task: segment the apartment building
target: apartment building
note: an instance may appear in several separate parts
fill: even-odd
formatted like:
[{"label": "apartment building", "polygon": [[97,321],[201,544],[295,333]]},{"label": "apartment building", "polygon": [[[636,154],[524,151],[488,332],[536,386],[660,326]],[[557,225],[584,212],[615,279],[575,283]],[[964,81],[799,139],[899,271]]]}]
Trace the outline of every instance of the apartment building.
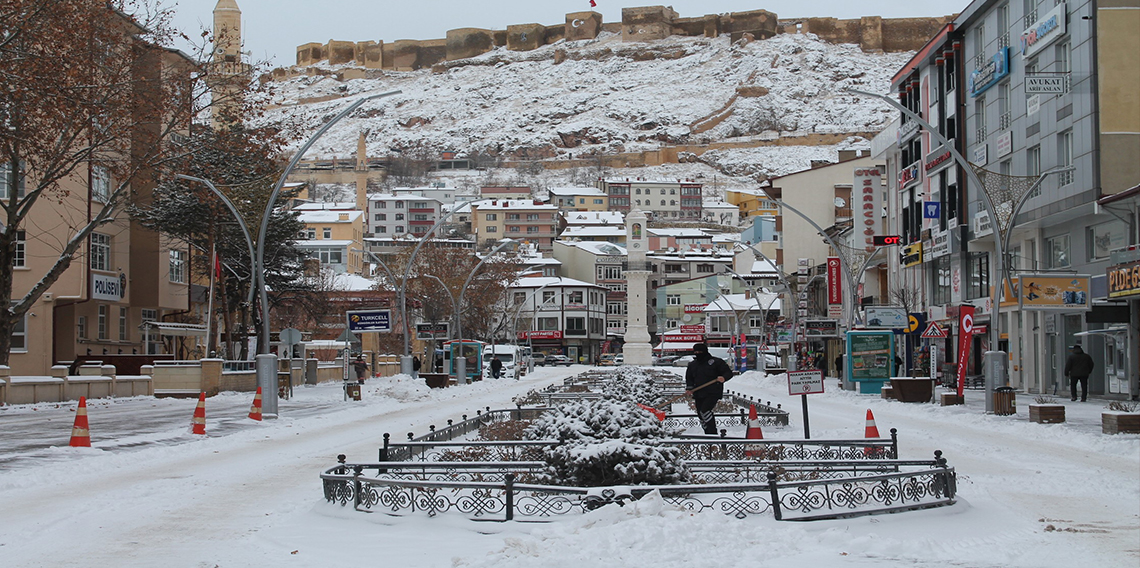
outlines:
[{"label": "apartment building", "polygon": [[360,211],[324,210],[322,211],[303,211],[298,216],[298,220],[305,226],[295,246],[307,253],[310,258],[317,259],[322,267],[326,267],[337,273],[364,274],[362,254],[364,247],[363,221],[364,213]]},{"label": "apartment building", "polygon": [[507,238],[535,244],[543,251],[551,250],[553,241],[558,235],[560,219],[557,207],[532,200],[484,200],[471,204],[471,228],[478,247],[493,246],[502,239]]},{"label": "apartment building", "polygon": [[703,203],[702,190],[703,184],[690,180],[650,180],[639,178],[598,179],[597,187],[609,197],[609,210],[627,213],[633,208],[638,208],[647,213],[652,220],[674,219],[679,220],[700,220],[703,215],[702,207]]},{"label": "apartment building", "polygon": [[381,238],[401,238],[409,236],[419,239],[428,232],[440,218],[444,202],[432,197],[424,197],[411,192],[392,194],[374,194],[369,196],[365,231],[369,236]]},{"label": "apartment building", "polygon": [[606,288],[567,277],[526,277],[513,284],[508,291],[514,309],[509,316],[513,318],[510,327],[514,329],[518,340],[528,342],[535,353],[567,355],[572,361],[591,361],[602,353],[603,344],[606,340]]}]

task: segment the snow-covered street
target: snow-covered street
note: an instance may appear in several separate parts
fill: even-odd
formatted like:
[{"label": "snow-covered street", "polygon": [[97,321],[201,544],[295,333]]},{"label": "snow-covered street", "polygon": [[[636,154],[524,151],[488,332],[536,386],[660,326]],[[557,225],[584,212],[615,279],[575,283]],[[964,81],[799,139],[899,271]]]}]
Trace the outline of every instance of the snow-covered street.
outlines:
[{"label": "snow-covered street", "polygon": [[[93,449],[66,447],[76,404],[5,407],[0,416],[0,565],[7,567],[68,566],[329,566],[343,563],[412,566],[573,567],[651,565],[656,568],[747,565],[1006,566],[1136,566],[1140,559],[1140,438],[1134,435],[1105,436],[1099,432],[1100,402],[1068,403],[1068,423],[1052,425],[1029,424],[1024,397],[1017,417],[985,416],[980,392],[968,392],[966,407],[905,404],[842,391],[811,396],[811,438],[862,437],[866,410],[872,409],[881,433],[897,427],[902,459],[928,459],[940,448],[958,473],[958,504],[941,509],[832,521],[784,524],[764,515],[741,520],[712,513],[692,515],[650,498],[628,507],[611,507],[546,523],[475,522],[455,515],[397,517],[359,512],[323,501],[319,476],[342,452],[352,461],[374,461],[385,431],[399,439],[480,409],[512,407],[511,398],[585,369],[576,365],[567,369],[542,368],[519,381],[490,381],[434,391],[407,380],[370,379],[361,402],[344,402],[339,383],[297,388],[294,399],[281,402],[281,419],[257,423],[244,418],[252,398],[248,393],[225,393],[207,400],[207,437],[187,433],[196,400],[133,399],[89,402]],[[764,377],[752,372],[729,382],[732,390],[780,403],[792,414],[792,426],[763,432],[766,438],[802,438],[800,402],[788,395],[783,376]]]}]

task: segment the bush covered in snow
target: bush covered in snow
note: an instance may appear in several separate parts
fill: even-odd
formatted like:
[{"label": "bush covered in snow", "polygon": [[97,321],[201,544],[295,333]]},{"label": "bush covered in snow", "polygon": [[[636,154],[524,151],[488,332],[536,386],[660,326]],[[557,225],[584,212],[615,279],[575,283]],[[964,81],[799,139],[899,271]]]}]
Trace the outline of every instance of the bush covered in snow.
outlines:
[{"label": "bush covered in snow", "polygon": [[621,400],[655,406],[664,401],[661,384],[643,370],[633,366],[624,366],[619,368],[613,373],[613,377],[602,389],[603,398]]},{"label": "bush covered in snow", "polygon": [[659,440],[674,434],[651,414],[630,402],[612,399],[580,401],[557,406],[534,421],[526,433],[527,439],[556,439],[560,444],[547,447],[543,454],[547,463],[546,481],[554,485],[596,486],[620,484],[671,484],[685,482],[690,476],[677,448],[657,445]]}]

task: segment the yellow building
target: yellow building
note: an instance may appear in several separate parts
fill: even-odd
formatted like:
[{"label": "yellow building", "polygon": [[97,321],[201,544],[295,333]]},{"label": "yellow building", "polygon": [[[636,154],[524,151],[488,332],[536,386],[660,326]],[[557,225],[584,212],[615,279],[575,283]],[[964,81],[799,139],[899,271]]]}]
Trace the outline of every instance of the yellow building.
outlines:
[{"label": "yellow building", "polygon": [[538,246],[540,250],[551,251],[553,239],[557,237],[559,228],[559,211],[554,205],[536,203],[531,200],[485,200],[472,204],[471,223],[478,247],[491,245],[505,238],[529,242]]},{"label": "yellow building", "polygon": [[763,192],[759,190],[743,189],[727,189],[725,201],[730,204],[737,206],[741,218],[743,219],[752,216],[775,216],[779,214],[775,202],[767,198]]},{"label": "yellow building", "polygon": [[599,189],[591,187],[580,188],[576,187],[565,187],[563,188],[552,188],[548,189],[549,197],[549,203],[564,211],[607,211],[609,207],[608,195]]},{"label": "yellow building", "polygon": [[297,220],[305,225],[301,237],[296,243],[297,247],[307,253],[311,258],[318,259],[322,267],[328,267],[337,273],[363,274],[362,250],[364,250],[364,215],[362,211],[350,209],[308,210],[303,208]]}]

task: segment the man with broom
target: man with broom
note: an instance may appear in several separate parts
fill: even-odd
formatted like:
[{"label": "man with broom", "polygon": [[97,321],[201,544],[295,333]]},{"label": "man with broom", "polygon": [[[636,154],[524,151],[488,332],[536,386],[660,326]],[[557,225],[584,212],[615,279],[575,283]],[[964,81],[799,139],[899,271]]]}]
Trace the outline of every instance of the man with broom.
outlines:
[{"label": "man with broom", "polygon": [[717,403],[723,395],[723,383],[734,375],[732,370],[724,360],[713,356],[709,353],[707,345],[703,343],[698,343],[693,346],[694,360],[688,364],[686,374],[686,394],[693,397],[700,422],[705,434],[712,435],[717,434],[714,410]]}]

